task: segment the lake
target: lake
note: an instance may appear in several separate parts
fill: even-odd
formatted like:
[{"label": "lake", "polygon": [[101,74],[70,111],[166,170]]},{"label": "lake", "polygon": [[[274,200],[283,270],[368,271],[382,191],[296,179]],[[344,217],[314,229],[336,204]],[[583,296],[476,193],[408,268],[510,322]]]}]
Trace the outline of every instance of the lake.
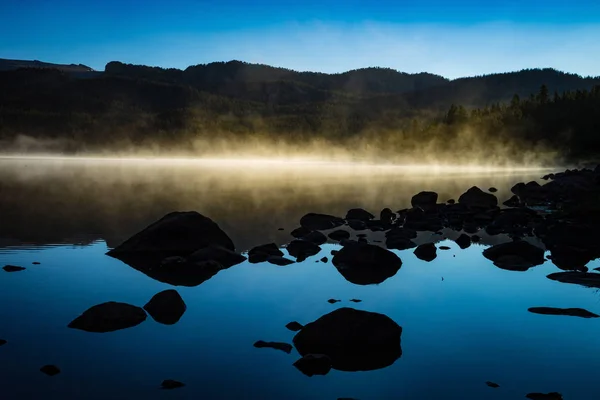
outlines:
[{"label": "lake", "polygon": [[[415,244],[436,243],[438,256],[430,263],[417,258],[412,249],[393,252],[403,260],[399,272],[377,285],[357,285],[346,280],[331,263],[331,251],[342,248],[335,240],[324,244],[320,253],[288,266],[244,262],[221,271],[196,287],[173,286],[157,281],[105,253],[169,212],[195,210],[215,221],[229,235],[238,251],[244,253],[255,246],[273,242],[282,247],[290,242],[301,217],[310,211],[344,217],[349,209],[361,207],[376,215],[386,206],[395,211],[409,207],[412,195],[424,190],[436,191],[441,202],[457,198],[470,187],[497,188],[500,203],[511,196],[510,189],[516,182],[538,180],[546,171],[531,169],[510,170],[423,168],[407,168],[346,163],[241,161],[125,160],[38,158],[0,158],[0,265],[24,266],[26,270],[9,274],[0,270],[0,338],[9,342],[0,347],[0,378],[2,399],[240,399],[519,399],[531,392],[559,392],[568,400],[600,398],[595,371],[600,370],[600,319],[532,314],[527,309],[535,306],[578,307],[600,313],[600,296],[596,290],[549,280],[546,275],[560,270],[549,261],[523,272],[500,269],[481,254],[485,247],[510,240],[505,234],[491,236],[480,231],[481,241],[463,250],[454,242],[460,231],[419,232]],[[252,346],[258,340],[291,343],[295,334],[284,326],[293,320],[306,324],[343,306],[383,314],[402,327],[400,358],[387,368],[356,372],[332,370],[325,376],[307,377],[292,365],[300,357],[295,348],[290,353]],[[100,334],[67,328],[69,322],[94,305],[112,300],[142,306],[156,293],[175,287],[188,307],[176,325],[162,325],[150,318],[133,328]],[[355,231],[347,227],[353,238],[363,233],[371,243],[385,242],[385,232]],[[169,391],[159,389],[163,379],[179,380],[187,386]],[[47,363],[59,366],[61,373],[50,378],[38,370]],[[499,388],[487,387],[486,381],[498,382]],[[534,236],[525,240],[544,247]],[[597,260],[587,265],[591,269],[600,266]],[[330,305],[330,298],[342,300]],[[315,262],[326,256],[328,262]]]}]

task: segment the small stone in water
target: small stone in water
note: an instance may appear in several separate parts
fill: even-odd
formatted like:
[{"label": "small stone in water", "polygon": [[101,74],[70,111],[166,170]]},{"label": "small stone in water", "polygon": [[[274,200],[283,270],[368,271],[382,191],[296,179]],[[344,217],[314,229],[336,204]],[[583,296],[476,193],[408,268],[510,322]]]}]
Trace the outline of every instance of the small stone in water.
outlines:
[{"label": "small stone in water", "polygon": [[181,382],[169,379],[166,379],[168,380],[164,380],[161,384],[161,387],[164,389],[172,389],[179,388],[185,386],[185,384]]},{"label": "small stone in water", "polygon": [[49,376],[54,376],[60,373],[61,372],[59,368],[53,365],[46,365],[42,367],[41,366],[40,371],[43,373]]},{"label": "small stone in water", "polygon": [[342,300],[332,299],[328,299],[330,300],[326,300],[331,304],[333,304],[341,301]]}]

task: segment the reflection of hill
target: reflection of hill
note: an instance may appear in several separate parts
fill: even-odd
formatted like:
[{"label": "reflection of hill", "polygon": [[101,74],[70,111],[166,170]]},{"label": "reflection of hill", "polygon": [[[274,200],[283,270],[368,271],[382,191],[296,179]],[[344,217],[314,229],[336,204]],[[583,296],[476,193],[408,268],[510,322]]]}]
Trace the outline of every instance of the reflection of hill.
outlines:
[{"label": "reflection of hill", "polygon": [[[385,206],[396,210],[409,206],[411,196],[425,188],[440,192],[440,199],[455,198],[473,184],[483,187],[494,186],[499,188],[498,198],[510,198],[508,188],[518,181],[537,177],[537,172],[532,176],[471,176],[458,178],[454,175],[437,178],[397,172],[377,172],[367,168],[354,170],[347,167],[253,167],[249,166],[225,167],[190,165],[115,164],[103,163],[0,160],[0,243],[25,244],[88,243],[96,239],[104,240],[113,247],[167,213],[176,210],[195,210],[215,220],[233,240],[238,250],[243,251],[260,244],[274,242],[281,245],[291,241],[290,231],[298,226],[301,216],[312,211],[344,216],[349,208],[362,207],[376,214]],[[495,239],[481,233],[483,243],[493,244]]]}]

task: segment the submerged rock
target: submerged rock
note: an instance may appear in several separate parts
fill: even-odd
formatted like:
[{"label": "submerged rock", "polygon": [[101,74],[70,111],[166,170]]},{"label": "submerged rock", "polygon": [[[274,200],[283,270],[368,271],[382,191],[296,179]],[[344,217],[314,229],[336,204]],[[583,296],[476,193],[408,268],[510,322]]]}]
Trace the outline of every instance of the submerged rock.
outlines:
[{"label": "submerged rock", "polygon": [[26,268],[18,266],[12,265],[5,265],[2,269],[6,272],[17,272],[25,270]]},{"label": "submerged rock", "polygon": [[293,365],[300,371],[304,374],[310,377],[317,375],[326,375],[330,371],[332,367],[332,363],[331,358],[326,355],[320,354],[306,354],[300,359],[296,361]]},{"label": "submerged rock", "polygon": [[280,350],[289,354],[290,354],[292,349],[293,349],[292,345],[288,344],[289,343],[275,342],[267,342],[260,340],[254,343],[254,347],[259,348],[270,348],[278,350]]},{"label": "submerged rock", "polygon": [[347,280],[352,283],[363,285],[380,283],[396,274],[402,265],[401,259],[395,254],[378,246],[369,244],[358,243],[345,246],[333,257],[332,262],[342,276]]},{"label": "submerged rock", "polygon": [[174,380],[170,379],[166,379],[168,380],[164,380],[161,384],[161,386],[163,389],[167,389],[169,390],[184,387],[185,385],[184,383]]},{"label": "submerged rock", "polygon": [[465,249],[471,246],[471,238],[467,235],[463,233],[455,240],[455,242],[461,249]]},{"label": "submerged rock", "polygon": [[367,221],[375,218],[375,216],[369,212],[361,208],[356,208],[354,209],[350,209],[347,213],[345,219],[348,220],[352,220]]},{"label": "submerged rock", "polygon": [[526,395],[526,399],[527,398],[531,400],[563,400],[563,398],[561,394],[556,392],[553,392],[549,393],[530,393]]},{"label": "submerged rock", "polygon": [[295,261],[289,259],[284,257],[276,256],[270,256],[267,258],[267,262],[268,262],[275,265],[282,266],[286,266],[295,263]]},{"label": "submerged rock", "polygon": [[435,209],[438,198],[438,194],[435,192],[427,191],[423,191],[411,197],[411,207],[418,207],[424,210],[430,210]]},{"label": "submerged rock", "polygon": [[292,331],[296,332],[302,329],[303,327],[304,326],[296,321],[294,321],[287,324],[286,323],[286,328]]},{"label": "submerged rock", "polygon": [[429,262],[433,260],[437,257],[436,246],[432,243],[426,243],[428,244],[423,244],[418,246],[414,251],[415,256],[421,260]]},{"label": "submerged rock", "polygon": [[287,246],[287,250],[290,255],[300,260],[306,259],[307,257],[312,256],[317,254],[322,250],[319,246],[311,242],[303,240],[294,240]]},{"label": "submerged rock", "polygon": [[488,209],[493,208],[497,206],[498,202],[497,198],[493,194],[487,193],[483,191],[476,186],[473,186],[460,196],[458,200],[458,203],[466,206],[472,208]]},{"label": "submerged rock", "polygon": [[69,328],[77,329],[89,332],[104,333],[133,327],[145,321],[147,317],[146,313],[142,308],[125,303],[115,302],[111,301],[93,306],[87,310],[68,325]]},{"label": "submerged rock", "polygon": [[543,307],[532,307],[527,310],[532,313],[548,315],[553,315],[572,316],[584,318],[598,318],[599,316],[584,309],[578,308],[565,308]]},{"label": "submerged rock", "polygon": [[600,288],[600,274],[595,273],[577,272],[560,272],[548,275],[547,278],[558,281],[564,283],[578,284],[583,286],[590,287]]},{"label": "submerged rock", "polygon": [[342,230],[337,230],[328,234],[328,237],[333,240],[340,241],[344,239],[348,239],[350,238],[350,234],[348,231]]},{"label": "submerged rock", "polygon": [[46,365],[42,367],[41,366],[40,371],[43,373],[49,376],[53,376],[57,375],[61,372],[59,368],[57,366],[53,365]]},{"label": "submerged rock", "polygon": [[498,388],[501,386],[498,384],[490,381],[486,381],[486,385],[493,388]]},{"label": "submerged rock", "polygon": [[196,251],[188,257],[187,262],[196,263],[208,261],[216,261],[225,268],[227,268],[236,265],[245,261],[246,257],[223,247],[214,245],[209,246]]},{"label": "submerged rock", "polygon": [[335,228],[344,224],[344,220],[341,218],[329,215],[323,214],[312,213],[308,213],[301,218],[300,222],[301,226],[312,231],[313,230],[325,230]]},{"label": "submerged rock", "polygon": [[303,356],[310,354],[325,354],[331,359],[332,368],[342,371],[364,371],[380,369],[392,365],[402,354],[400,342],[401,338],[402,328],[387,316],[381,314],[347,308],[340,308],[308,324],[294,337],[293,342],[299,353]]},{"label": "submerged rock", "polygon": [[257,246],[253,248],[248,252],[249,258],[249,263],[254,263],[265,262],[271,256],[275,256],[282,257],[284,254],[275,243],[269,243],[263,245]]},{"label": "submerged rock", "polygon": [[177,291],[172,289],[168,289],[154,295],[147,304],[143,307],[156,322],[167,325],[172,325],[178,322],[185,312],[187,308],[183,300]]},{"label": "submerged rock", "polygon": [[511,242],[499,244],[488,248],[483,251],[483,255],[488,259],[495,262],[497,261],[501,261],[501,258],[508,256],[512,256],[513,258],[518,257],[522,260],[534,266],[543,264],[545,261],[544,250],[525,241],[520,240]]}]

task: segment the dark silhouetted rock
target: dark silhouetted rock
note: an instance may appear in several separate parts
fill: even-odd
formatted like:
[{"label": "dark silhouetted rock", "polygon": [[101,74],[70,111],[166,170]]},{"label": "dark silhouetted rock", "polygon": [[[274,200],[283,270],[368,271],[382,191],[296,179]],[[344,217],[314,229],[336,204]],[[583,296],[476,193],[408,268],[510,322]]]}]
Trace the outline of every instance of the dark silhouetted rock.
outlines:
[{"label": "dark silhouetted rock", "polygon": [[552,263],[562,270],[583,270],[588,262],[595,258],[595,254],[586,249],[582,249],[572,246],[560,244],[556,244],[552,246],[551,253],[551,257]]},{"label": "dark silhouetted rock", "polygon": [[473,186],[460,196],[458,202],[460,204],[472,208],[488,209],[493,208],[497,206],[498,202],[497,198],[493,194],[487,193],[475,186]]},{"label": "dark silhouetted rock", "polygon": [[92,307],[87,310],[68,325],[69,328],[77,329],[89,332],[104,333],[133,327],[144,321],[147,317],[146,313],[142,308],[125,303],[115,302],[106,302]]},{"label": "dark silhouetted rock", "polygon": [[306,259],[307,257],[315,255],[319,253],[321,249],[317,244],[303,240],[294,240],[287,246],[287,250],[290,255],[300,260]]},{"label": "dark silhouetted rock", "polygon": [[299,353],[303,356],[310,354],[323,354],[330,357],[333,369],[344,371],[364,371],[380,369],[391,365],[402,355],[401,344],[401,338],[402,328],[387,316],[381,314],[347,308],[340,308],[308,324],[294,336],[293,342]]},{"label": "dark silhouetted rock", "polygon": [[313,213],[310,213],[303,216],[300,221],[301,226],[312,231],[313,230],[325,230],[335,228],[344,224],[344,220],[341,218],[329,215]]},{"label": "dark silhouetted rock", "polygon": [[218,225],[209,218],[193,211],[188,212],[172,212],[150,225],[107,253],[111,256],[118,258],[123,254],[139,253],[162,254],[162,258],[172,255],[189,255],[195,251],[212,245],[216,245],[234,251],[235,247],[228,235],[220,229]]},{"label": "dark silhouetted rock", "polygon": [[423,244],[418,246],[414,251],[415,256],[421,260],[429,262],[433,260],[437,257],[436,246],[432,243],[426,243],[428,244]]},{"label": "dark silhouetted rock", "polygon": [[499,244],[488,248],[483,251],[483,256],[494,262],[505,256],[517,256],[534,266],[543,264],[545,261],[544,250],[529,243],[528,242],[519,240],[511,242]]},{"label": "dark silhouetted rock", "polygon": [[193,263],[211,261],[216,261],[225,268],[227,268],[236,265],[245,261],[246,257],[220,246],[211,245],[196,251],[188,257],[187,261]]},{"label": "dark silhouetted rock", "polygon": [[512,271],[519,271],[523,272],[526,271],[534,266],[533,264],[522,257],[517,255],[506,255],[500,257],[493,261],[493,264],[499,268]]},{"label": "dark silhouetted rock", "polygon": [[332,367],[332,363],[330,357],[326,355],[320,354],[306,354],[300,359],[296,361],[293,365],[300,371],[304,374],[310,377],[314,375],[326,375],[330,371]]},{"label": "dark silhouetted rock", "polygon": [[177,256],[169,256],[161,260],[160,266],[164,268],[177,267],[178,267],[186,263],[187,263],[187,259],[185,257]]},{"label": "dark silhouetted rock", "polygon": [[494,193],[498,191],[497,188],[493,187],[490,187],[488,190],[489,192]]},{"label": "dark silhouetted rock", "polygon": [[333,257],[332,262],[342,276],[347,280],[352,283],[363,285],[380,283],[397,273],[402,264],[401,259],[395,254],[378,246],[374,245],[358,243],[349,245],[344,247]]},{"label": "dark silhouetted rock", "polygon": [[317,245],[319,245],[323,244],[327,242],[327,237],[322,233],[318,231],[312,231],[307,235],[302,238],[303,240],[311,242]]},{"label": "dark silhouetted rock", "polygon": [[167,389],[169,390],[183,387],[186,385],[183,383],[175,380],[167,379],[168,380],[164,380],[161,384],[161,386],[163,389]]},{"label": "dark silhouetted rock", "polygon": [[359,303],[363,301],[359,299],[350,299],[351,302]]},{"label": "dark silhouetted rock", "polygon": [[461,234],[455,241],[460,248],[463,249],[470,247],[471,243],[471,239],[468,235],[464,234]]},{"label": "dark silhouetted rock", "polygon": [[417,247],[417,244],[410,240],[411,239],[395,236],[386,238],[386,247],[389,249],[401,250],[405,250]]},{"label": "dark silhouetted rock", "polygon": [[275,256],[282,257],[284,254],[275,243],[269,243],[252,248],[248,253],[250,263],[256,263],[268,261],[267,260],[269,256]]},{"label": "dark silhouetted rock", "polygon": [[367,236],[368,235],[364,233],[361,233],[356,235],[358,238],[366,238]]},{"label": "dark silhouetted rock", "polygon": [[260,340],[254,343],[254,347],[259,348],[270,348],[278,350],[280,350],[289,354],[290,354],[292,349],[293,349],[292,345],[288,344],[289,343],[275,342],[267,342]]},{"label": "dark silhouetted rock", "polygon": [[286,266],[295,263],[295,261],[289,259],[284,257],[276,256],[270,256],[267,258],[267,262],[268,262],[275,265],[282,266]]},{"label": "dark silhouetted rock", "polygon": [[344,239],[340,241],[340,245],[346,247],[344,246],[349,246],[358,244],[358,241],[353,239]]},{"label": "dark silhouetted rock", "polygon": [[290,232],[291,236],[298,239],[302,238],[312,232],[312,230],[306,228],[301,226],[301,227],[295,229]]},{"label": "dark silhouetted rock", "polygon": [[284,228],[278,228],[278,231],[284,231]]},{"label": "dark silhouetted rock", "polygon": [[438,194],[435,192],[426,191],[422,191],[412,197],[411,202],[411,207],[418,207],[424,210],[430,210],[435,209],[438,198]]},{"label": "dark silhouetted rock", "polygon": [[547,278],[558,281],[564,283],[578,284],[583,286],[590,287],[600,288],[600,274],[595,273],[575,272],[560,272],[548,275]]},{"label": "dark silhouetted rock", "polygon": [[328,258],[326,257],[322,257],[320,261],[324,263],[328,262]]},{"label": "dark silhouetted rock", "polygon": [[599,316],[584,309],[578,308],[565,308],[543,307],[533,307],[528,309],[528,311],[536,314],[553,315],[572,316],[584,318],[598,318]]},{"label": "dark silhouetted rock", "polygon": [[476,243],[480,242],[481,241],[481,237],[478,235],[472,235],[470,238],[471,242]]},{"label": "dark silhouetted rock", "polygon": [[526,395],[526,399],[527,398],[531,400],[563,400],[563,398],[561,394],[556,392],[553,392],[549,393],[530,393]]},{"label": "dark silhouetted rock", "polygon": [[32,265],[39,265],[42,263],[38,262],[32,262]]},{"label": "dark silhouetted rock", "polygon": [[334,304],[341,301],[342,300],[334,299],[330,299],[326,301],[330,303],[330,304]]},{"label": "dark silhouetted rock", "polygon": [[156,322],[167,325],[172,325],[178,322],[185,312],[187,308],[183,300],[177,291],[172,289],[168,289],[154,295],[147,304],[143,307]]},{"label": "dark silhouetted rock", "polygon": [[7,341],[3,339],[0,339],[0,346],[2,346],[8,343],[7,342]]},{"label": "dark silhouetted rock", "polygon": [[457,202],[453,199],[450,199],[445,202],[452,205],[456,203]]},{"label": "dark silhouetted rock", "polygon": [[365,221],[357,220],[348,220],[347,222],[349,227],[354,230],[359,231],[365,230],[367,229],[367,225]]},{"label": "dark silhouetted rock", "polygon": [[286,328],[290,330],[291,331],[297,332],[303,328],[303,325],[295,321],[294,321],[287,324],[286,323]]},{"label": "dark silhouetted rock", "polygon": [[61,372],[59,368],[57,366],[53,365],[46,365],[42,367],[41,366],[40,371],[43,373],[49,376],[53,376],[57,375]]},{"label": "dark silhouetted rock", "polygon": [[490,381],[486,381],[486,385],[493,388],[498,388],[501,386],[498,384]]},{"label": "dark silhouetted rock", "polygon": [[451,248],[447,246],[440,246],[439,249],[442,250],[450,250]]},{"label": "dark silhouetted rock", "polygon": [[387,232],[386,232],[385,236],[389,238],[390,237],[400,237],[409,239],[413,239],[417,237],[417,232],[416,230],[403,227],[395,227]]},{"label": "dark silhouetted rock", "polygon": [[519,207],[521,203],[519,197],[515,195],[514,194],[511,198],[503,202],[503,206],[504,205],[508,207]]},{"label": "dark silhouetted rock", "polygon": [[392,210],[388,208],[385,208],[381,210],[380,215],[380,221],[384,224],[391,224],[392,222],[395,218],[395,214]]},{"label": "dark silhouetted rock", "polygon": [[26,268],[18,266],[12,265],[5,265],[2,269],[6,272],[17,272],[25,270]]},{"label": "dark silhouetted rock", "polygon": [[331,250],[330,254],[332,255],[336,255],[335,254],[339,253],[339,250]]},{"label": "dark silhouetted rock", "polygon": [[339,241],[344,239],[348,239],[350,238],[350,234],[348,231],[342,230],[337,230],[328,234],[328,237],[333,240]]},{"label": "dark silhouetted rock", "polygon": [[375,218],[375,216],[369,212],[361,208],[356,208],[354,209],[350,209],[347,213],[345,219],[348,220],[354,220],[367,221]]}]

